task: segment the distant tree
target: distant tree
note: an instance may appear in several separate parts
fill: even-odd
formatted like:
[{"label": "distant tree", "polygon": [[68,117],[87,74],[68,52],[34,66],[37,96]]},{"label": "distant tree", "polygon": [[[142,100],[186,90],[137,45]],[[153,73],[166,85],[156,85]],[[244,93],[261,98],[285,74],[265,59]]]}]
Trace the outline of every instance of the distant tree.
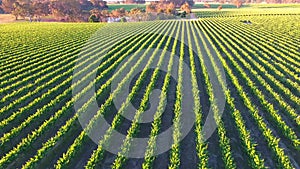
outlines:
[{"label": "distant tree", "polygon": [[156,12],[156,7],[157,3],[153,2],[149,3],[151,4],[146,5],[146,12]]},{"label": "distant tree", "polygon": [[218,8],[219,11],[222,10],[222,5],[219,5]]},{"label": "distant tree", "polygon": [[50,5],[50,9],[52,13],[55,17],[68,17],[66,18],[70,21],[75,21],[79,18],[80,18],[82,13],[79,1],[75,0],[53,0],[55,1],[51,1]]},{"label": "distant tree", "polygon": [[104,9],[108,9],[107,2],[102,0],[90,0],[91,4],[92,2],[93,8]]},{"label": "distant tree", "polygon": [[11,12],[12,15],[14,15],[16,20],[18,20],[19,15],[20,16],[24,16],[24,11],[20,3],[19,2],[15,2],[14,4],[13,2],[13,10]]},{"label": "distant tree", "polygon": [[92,2],[88,0],[79,0],[80,6],[81,6],[81,10],[84,10],[89,11],[93,9],[94,7]]},{"label": "distant tree", "polygon": [[3,12],[10,13],[14,10],[14,2],[15,4],[16,0],[2,0],[1,8],[5,11]]},{"label": "distant tree", "polygon": [[95,22],[99,22],[100,20],[101,14],[101,10],[100,10],[96,8],[95,8],[91,10],[90,9],[90,14],[91,14],[89,18],[89,21],[91,21],[91,20]]},{"label": "distant tree", "polygon": [[100,18],[101,22],[107,22],[107,18],[108,18],[110,14],[108,10],[102,10],[101,13],[101,17]]},{"label": "distant tree", "polygon": [[123,16],[120,20],[120,22],[127,22],[126,18],[124,17]]},{"label": "distant tree", "polygon": [[27,16],[32,15],[34,14],[34,10],[32,6],[32,4],[30,0],[18,0],[20,1],[14,0],[3,0],[1,6],[1,7],[6,13],[10,13],[15,16],[16,21],[17,20],[19,16],[23,17]]},{"label": "distant tree", "polygon": [[163,20],[167,19],[166,15],[163,13],[159,13],[158,15],[157,13],[157,18],[155,19],[159,20]]},{"label": "distant tree", "polygon": [[143,14],[143,13],[142,9],[138,8],[134,8],[130,10],[129,15],[133,20],[137,21],[141,21]]},{"label": "distant tree", "polygon": [[206,1],[204,4],[204,8],[210,8],[210,3],[209,5]]},{"label": "distant tree", "polygon": [[89,17],[88,21],[91,22],[99,22],[99,18],[95,15],[93,14]]},{"label": "distant tree", "polygon": [[122,17],[126,15],[126,10],[123,8],[119,8],[121,9],[118,9],[111,11],[111,15],[112,17],[116,17],[117,18]]},{"label": "distant tree", "polygon": [[166,13],[169,14],[175,14],[176,12],[175,4],[172,2],[168,4],[166,8]]},{"label": "distant tree", "polygon": [[98,0],[90,0],[90,1],[93,5],[94,7],[98,7],[99,6],[99,2],[101,1]]},{"label": "distant tree", "polygon": [[172,3],[176,6],[174,7],[179,7],[185,3],[187,3],[191,6],[195,5],[194,4],[194,1],[192,0],[162,0],[165,2]]},{"label": "distant tree", "polygon": [[185,18],[186,16],[186,11],[183,11],[180,16],[182,17],[180,18]]},{"label": "distant tree", "polygon": [[2,8],[2,0],[0,0],[0,14],[4,13],[4,10]]},{"label": "distant tree", "polygon": [[36,12],[32,2],[28,1],[26,2],[24,2],[21,6],[23,13],[21,14],[23,17],[28,16],[34,16],[32,15],[36,14]]},{"label": "distant tree", "polygon": [[157,3],[158,2],[154,2],[150,3],[150,4],[146,6],[146,12],[154,12],[159,13],[174,14],[176,13],[176,9],[174,3],[161,2]]},{"label": "distant tree", "polygon": [[99,4],[100,8],[103,9],[108,9],[107,2],[105,1],[100,1]]},{"label": "distant tree", "polygon": [[191,13],[191,8],[189,4],[188,3],[184,3],[180,8],[180,10],[185,12],[187,14]]},{"label": "distant tree", "polygon": [[45,16],[50,14],[51,13],[50,11],[50,7],[49,9],[50,2],[47,1],[43,2],[39,1],[35,1],[34,3],[33,1],[33,7],[34,15],[41,16]]},{"label": "distant tree", "polygon": [[159,13],[164,13],[166,9],[166,4],[164,3],[157,3],[156,6],[156,12]]},{"label": "distant tree", "polygon": [[125,0],[125,2],[126,4],[130,4],[135,3],[135,0]]},{"label": "distant tree", "polygon": [[105,10],[100,10],[96,8],[90,11],[91,15],[90,17],[93,15],[95,15],[98,21],[101,22],[106,22],[108,17],[109,17],[110,14],[109,11]]},{"label": "distant tree", "polygon": [[235,4],[237,8],[240,8],[241,7],[243,3],[242,0],[235,0]]}]

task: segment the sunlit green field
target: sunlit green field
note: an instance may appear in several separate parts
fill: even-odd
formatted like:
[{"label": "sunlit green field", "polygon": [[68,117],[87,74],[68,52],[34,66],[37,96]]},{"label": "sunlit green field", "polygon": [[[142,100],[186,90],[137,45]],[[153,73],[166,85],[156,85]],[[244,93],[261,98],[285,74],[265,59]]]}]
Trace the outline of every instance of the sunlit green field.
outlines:
[{"label": "sunlit green field", "polygon": [[128,11],[129,11],[134,8],[141,8],[145,9],[146,7],[146,5],[144,4],[108,4],[109,8],[107,8],[111,11],[112,10],[123,8]]}]

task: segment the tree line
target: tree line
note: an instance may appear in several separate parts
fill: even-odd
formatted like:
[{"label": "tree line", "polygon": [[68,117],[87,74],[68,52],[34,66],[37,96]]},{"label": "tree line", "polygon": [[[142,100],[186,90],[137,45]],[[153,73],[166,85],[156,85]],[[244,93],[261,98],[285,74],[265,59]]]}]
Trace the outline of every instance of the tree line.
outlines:
[{"label": "tree line", "polygon": [[91,1],[85,0],[3,0],[0,2],[1,6],[0,6],[5,13],[9,13],[15,16],[16,20],[20,17],[24,18],[25,17],[29,17],[30,19],[34,17],[39,17],[43,16],[52,15],[57,18],[62,18],[71,21],[80,21],[89,16],[90,10],[95,9],[104,10],[108,8],[106,1],[100,0],[89,0]]},{"label": "tree line", "polygon": [[[191,0],[159,0],[159,2],[154,2],[147,5],[145,9],[134,8],[127,12],[124,8],[108,11],[107,2],[102,0],[0,0],[0,12],[9,13],[15,16],[16,20],[19,18],[23,18],[28,17],[30,21],[34,18],[38,20],[43,16],[52,15],[56,20],[67,21],[87,21],[106,22],[108,17],[117,18],[121,18],[127,16],[127,17],[136,18],[136,20],[151,20],[158,17],[162,18],[171,19],[174,15],[178,15],[176,8],[180,8],[184,13],[184,15],[191,12],[191,7],[195,2]],[[296,3],[298,0],[230,0],[231,3],[236,5],[238,8],[242,6],[243,3],[259,3],[263,1],[269,3]],[[126,3],[144,3],[144,0],[125,0]],[[228,0],[215,0],[215,2],[223,3],[228,2]],[[207,2],[203,7],[210,8],[210,6]],[[218,9],[221,10],[223,6],[219,6]]]},{"label": "tree line", "polygon": [[[183,5],[182,9],[188,13],[190,13],[190,8],[193,4],[193,1],[190,0],[186,2],[186,0],[162,0],[159,2],[154,2],[146,6],[146,9],[135,8],[127,11],[123,8],[114,10],[109,12],[108,9],[107,2],[102,0],[0,0],[0,7],[5,13],[9,13],[15,16],[15,19],[23,18],[28,17],[31,22],[33,18],[39,21],[42,16],[52,15],[56,20],[67,21],[85,21],[106,22],[109,17],[120,18],[125,16],[130,17],[134,20],[154,20],[148,17],[160,17],[164,18],[173,16],[173,15],[177,14],[175,8],[179,8]],[[158,13],[159,15],[155,14],[153,13]]]},{"label": "tree line", "polygon": [[189,3],[185,2],[180,6],[179,5],[181,12],[180,14],[176,9],[176,4],[173,2],[153,2],[149,4],[147,4],[145,9],[141,8],[134,8],[127,12],[124,8],[116,9],[110,12],[106,10],[101,10],[95,9],[91,10],[91,15],[89,19],[90,22],[106,22],[111,20],[119,22],[126,22],[128,18],[131,21],[136,21],[134,22],[141,21],[161,20],[168,19],[174,19],[180,17],[186,17],[187,14],[191,13],[191,7]]}]

